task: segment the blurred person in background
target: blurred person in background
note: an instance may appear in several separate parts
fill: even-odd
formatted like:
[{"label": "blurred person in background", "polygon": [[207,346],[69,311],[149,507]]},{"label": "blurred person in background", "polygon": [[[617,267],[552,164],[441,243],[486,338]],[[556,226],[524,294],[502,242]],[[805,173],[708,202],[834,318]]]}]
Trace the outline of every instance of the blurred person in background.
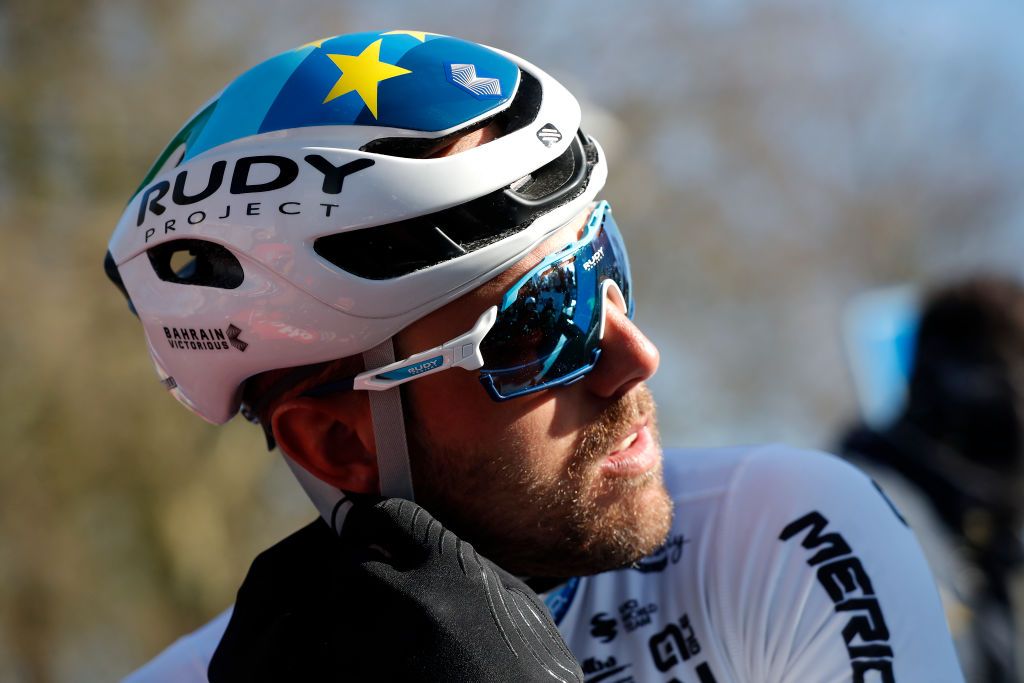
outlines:
[{"label": "blurred person in background", "polygon": [[900,314],[887,326],[910,339],[909,373],[905,404],[896,418],[856,427],[844,437],[838,450],[868,473],[893,499],[919,538],[940,586],[959,656],[968,680],[977,683],[1011,683],[1021,681],[1017,653],[1018,631],[1013,595],[1022,578],[1024,514],[1024,289],[1018,281],[1003,277],[979,275],[937,288],[926,296],[918,319]]},{"label": "blurred person in background", "polygon": [[634,295],[627,252],[607,201],[597,201],[608,167],[599,143],[582,132],[579,105],[559,83],[526,60],[466,41],[417,31],[389,31],[328,37],[277,56],[241,75],[185,124],[133,195],[111,241],[105,267],[140,319],[163,386],[201,418],[223,424],[241,410],[279,448],[322,517],[257,557],[231,611],[176,643],[129,679],[133,681],[317,680],[588,681],[962,681],[935,588],[914,537],[866,477],[834,457],[778,446],[661,451],[647,380],[658,366],[658,351],[633,321]]}]

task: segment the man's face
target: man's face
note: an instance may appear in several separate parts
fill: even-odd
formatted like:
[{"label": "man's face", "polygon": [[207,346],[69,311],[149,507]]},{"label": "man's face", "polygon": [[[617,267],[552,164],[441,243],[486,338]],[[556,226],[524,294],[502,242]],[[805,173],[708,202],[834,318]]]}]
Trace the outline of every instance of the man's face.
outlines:
[{"label": "man's face", "polygon": [[[594,369],[579,382],[502,402],[491,401],[475,373],[455,370],[424,377],[404,386],[416,500],[483,554],[515,574],[555,577],[594,573],[628,564],[653,551],[664,539],[670,524],[671,504],[664,487],[653,400],[644,383],[658,365],[658,350],[632,323],[610,296],[606,301],[606,325],[601,357]],[[398,353],[404,356],[436,346],[468,330],[487,307],[498,303],[505,290],[548,253],[575,239],[584,225],[589,209],[509,271],[406,329],[397,339]]]}]

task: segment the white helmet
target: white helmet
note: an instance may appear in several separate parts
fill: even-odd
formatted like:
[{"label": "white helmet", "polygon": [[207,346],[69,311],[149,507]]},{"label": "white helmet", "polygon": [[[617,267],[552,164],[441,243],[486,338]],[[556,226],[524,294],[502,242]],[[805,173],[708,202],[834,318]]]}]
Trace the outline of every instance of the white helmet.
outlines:
[{"label": "white helmet", "polygon": [[[110,241],[106,272],[122,288],[143,325],[149,349],[164,384],[178,400],[211,423],[224,423],[238,411],[242,382],[262,371],[315,363],[366,352],[420,318],[507,269],[591,202],[606,180],[606,164],[598,144],[580,132],[580,107],[572,95],[546,73],[514,55],[454,38],[411,30],[344,35],[317,41],[274,57],[241,75],[197,113],[172,140],[129,203]],[[452,156],[424,158],[466,131],[494,122],[503,130],[498,139]]]}]

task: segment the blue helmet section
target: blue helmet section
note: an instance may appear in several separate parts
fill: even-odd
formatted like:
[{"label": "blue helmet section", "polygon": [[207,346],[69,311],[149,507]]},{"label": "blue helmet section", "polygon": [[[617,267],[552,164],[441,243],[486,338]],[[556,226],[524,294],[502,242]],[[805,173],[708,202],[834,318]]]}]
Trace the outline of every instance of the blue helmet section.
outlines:
[{"label": "blue helmet section", "polygon": [[317,41],[271,58],[236,78],[204,114],[201,130],[191,130],[183,161],[217,146],[253,134],[310,126],[347,125],[381,126],[430,132],[449,130],[507,104],[518,86],[519,70],[515,63],[491,49],[455,38],[413,31],[389,31],[343,35]]}]

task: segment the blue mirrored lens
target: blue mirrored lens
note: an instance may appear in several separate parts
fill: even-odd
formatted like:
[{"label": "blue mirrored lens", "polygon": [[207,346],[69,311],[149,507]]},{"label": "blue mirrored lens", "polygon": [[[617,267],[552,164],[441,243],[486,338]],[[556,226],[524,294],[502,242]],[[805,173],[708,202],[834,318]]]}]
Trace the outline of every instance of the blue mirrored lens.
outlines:
[{"label": "blue mirrored lens", "polygon": [[481,370],[481,380],[495,398],[510,398],[575,380],[593,368],[600,353],[599,336],[603,302],[601,283],[610,278],[621,290],[631,318],[633,309],[629,264],[624,245],[607,202],[601,202],[591,216],[584,235],[579,241],[548,257],[512,287],[505,296],[495,324],[480,345],[485,364]]}]

